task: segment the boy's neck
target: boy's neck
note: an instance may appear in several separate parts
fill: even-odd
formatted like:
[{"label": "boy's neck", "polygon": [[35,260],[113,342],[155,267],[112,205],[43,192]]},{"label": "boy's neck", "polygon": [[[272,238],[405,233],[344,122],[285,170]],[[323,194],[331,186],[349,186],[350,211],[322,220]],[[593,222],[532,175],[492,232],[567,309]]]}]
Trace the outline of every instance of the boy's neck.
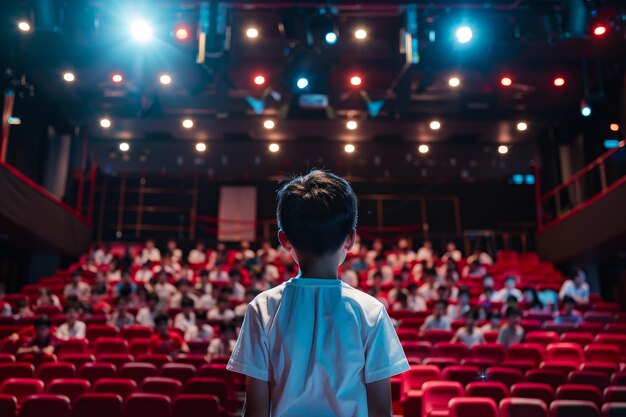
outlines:
[{"label": "boy's neck", "polygon": [[332,279],[338,279],[338,268],[326,265],[319,264],[317,265],[308,265],[305,267],[301,265],[297,278],[303,278]]}]

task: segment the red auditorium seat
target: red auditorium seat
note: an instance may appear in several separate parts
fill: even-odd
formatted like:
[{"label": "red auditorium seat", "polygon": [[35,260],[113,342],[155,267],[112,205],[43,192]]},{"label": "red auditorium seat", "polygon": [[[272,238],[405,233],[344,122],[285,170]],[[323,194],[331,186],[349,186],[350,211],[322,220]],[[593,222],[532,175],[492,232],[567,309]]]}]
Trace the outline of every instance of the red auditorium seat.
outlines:
[{"label": "red auditorium seat", "polygon": [[622,417],[626,416],[626,402],[613,402],[611,403],[605,403],[602,408],[602,417]]},{"label": "red auditorium seat", "polygon": [[601,333],[596,336],[595,341],[596,343],[605,344],[610,344],[615,345],[621,348],[622,354],[626,354],[626,334],[617,334]]},{"label": "red auditorium seat", "polygon": [[422,387],[423,391],[422,406],[422,416],[427,417],[442,417],[449,416],[449,411],[448,404],[451,399],[464,396],[464,390],[461,384],[457,382],[445,381],[431,381],[425,383]]},{"label": "red auditorium seat", "polygon": [[189,348],[189,353],[196,354],[206,354],[210,341],[208,340],[191,340],[187,342],[187,344]]},{"label": "red auditorium seat", "polygon": [[179,380],[184,384],[186,381],[195,376],[196,372],[196,368],[192,364],[176,363],[169,363],[162,365],[159,372],[159,376],[163,377],[167,377]]},{"label": "red auditorium seat", "polygon": [[477,397],[472,398],[466,397],[457,397],[449,401],[450,417],[467,417],[471,416],[490,417],[499,417],[499,410],[495,401],[491,398]]},{"label": "red auditorium seat", "polygon": [[144,354],[136,356],[136,362],[142,362],[154,364],[158,369],[163,365],[167,363],[171,363],[171,356],[164,354]]},{"label": "red auditorium seat", "polygon": [[469,356],[469,350],[466,345],[462,343],[442,342],[437,342],[433,347],[432,355],[442,357],[451,357],[460,360],[468,356]]},{"label": "red auditorium seat", "polygon": [[200,377],[216,378],[221,379],[226,382],[229,392],[229,398],[234,399],[236,392],[235,381],[235,377],[239,374],[236,374],[226,369],[226,364],[216,364],[212,363],[204,365],[197,370],[197,376]]},{"label": "red auditorium seat", "polygon": [[540,400],[532,398],[506,398],[501,401],[500,405],[501,417],[548,417],[549,413],[548,408],[544,402]]},{"label": "red auditorium seat", "polygon": [[560,336],[562,333],[574,331],[576,328],[576,323],[562,323],[553,321],[543,322],[543,327],[544,331],[548,331],[553,332]]},{"label": "red auditorium seat", "polygon": [[405,329],[419,329],[426,319],[422,317],[408,317],[400,319],[399,324],[399,328]]},{"label": "red auditorium seat", "polygon": [[93,384],[97,380],[101,378],[115,378],[117,375],[117,369],[115,365],[110,363],[96,362],[90,362],[82,365],[79,369],[78,374],[79,378],[85,379],[89,381]]},{"label": "red auditorium seat", "polygon": [[555,391],[553,387],[544,383],[523,382],[523,383],[514,384],[511,388],[510,392],[512,397],[539,399],[541,399],[548,407],[554,399],[555,395]]},{"label": "red auditorium seat", "polygon": [[602,402],[602,391],[593,385],[565,384],[563,384],[556,391],[556,400],[580,400],[593,402],[597,405],[600,406]]},{"label": "red auditorium seat", "polygon": [[616,372],[612,374],[610,381],[610,385],[613,385],[626,386],[626,371],[619,371],[621,372]]},{"label": "red auditorium seat", "polygon": [[125,354],[129,352],[129,348],[128,343],[126,340],[119,337],[99,337],[93,344],[93,350],[96,355],[103,354],[120,353]]},{"label": "red auditorium seat", "polygon": [[0,394],[0,416],[15,417],[17,408],[17,401],[15,397],[11,395],[7,394]]},{"label": "red auditorium seat", "polygon": [[520,360],[506,359],[501,362],[500,366],[508,368],[516,369],[525,374],[528,370],[537,368],[537,364],[532,360]]},{"label": "red auditorium seat", "polygon": [[568,379],[568,383],[573,384],[587,384],[595,386],[601,390],[602,390],[608,386],[610,382],[610,374],[606,374],[602,372],[594,371],[583,370],[581,371],[573,371],[569,373]]},{"label": "red auditorium seat", "polygon": [[605,327],[605,324],[597,322],[583,322],[579,323],[576,329],[579,331],[584,332],[589,332],[595,334],[599,333],[604,331]]},{"label": "red auditorium seat", "polygon": [[619,312],[621,309],[621,307],[619,303],[613,302],[599,301],[593,304],[593,310],[595,311],[599,311],[615,313]]},{"label": "red auditorium seat", "polygon": [[126,378],[134,380],[138,385],[142,382],[144,378],[148,377],[152,377],[157,375],[157,368],[154,364],[137,362],[130,362],[122,365],[118,372],[120,378]]},{"label": "red auditorium seat", "polygon": [[555,343],[549,344],[546,348],[545,354],[544,356],[545,360],[549,360],[568,361],[575,362],[577,365],[581,363],[585,360],[585,355],[581,346],[577,344],[573,343]]},{"label": "red auditorium seat", "polygon": [[439,342],[449,342],[455,334],[451,331],[443,330],[426,330],[423,335],[422,339],[429,342],[434,345]]},{"label": "red auditorium seat", "polygon": [[17,360],[16,359],[14,355],[9,353],[0,353],[0,363],[13,363]]},{"label": "red auditorium seat", "polygon": [[165,395],[148,393],[133,393],[128,396],[125,402],[123,412],[123,417],[142,417],[146,416],[155,417],[170,417],[171,407],[171,401],[169,397]]},{"label": "red auditorium seat", "polygon": [[148,338],[148,339],[152,336],[153,332],[151,328],[146,326],[138,325],[132,325],[123,328],[119,333],[120,337],[129,341],[133,339],[142,338]]},{"label": "red auditorium seat", "polygon": [[536,320],[542,322],[544,322],[549,321],[553,319],[553,316],[551,312],[541,311],[528,311],[526,315],[525,314],[525,318],[532,320]]},{"label": "red auditorium seat", "polygon": [[547,370],[555,370],[567,375],[571,372],[578,369],[578,363],[572,361],[556,360],[549,360],[541,363],[538,369]]},{"label": "red auditorium seat", "polygon": [[32,364],[28,363],[0,363],[0,383],[9,378],[33,378],[35,373],[35,368]]},{"label": "red auditorium seat", "polygon": [[415,365],[410,367],[410,369],[401,375],[402,378],[403,392],[413,391],[422,389],[422,385],[426,382],[440,380],[441,378],[441,371],[437,366],[431,365]]},{"label": "red auditorium seat", "polygon": [[536,331],[534,332],[530,332],[526,335],[524,339],[526,343],[535,343],[541,345],[545,347],[552,343],[557,343],[560,337],[556,332],[550,331]]},{"label": "red auditorium seat", "polygon": [[583,320],[586,322],[597,322],[607,324],[614,321],[615,315],[613,312],[595,311],[586,311],[583,316]]},{"label": "red auditorium seat", "polygon": [[624,322],[621,322],[617,323],[609,323],[606,325],[605,332],[611,334],[626,335],[626,323]]},{"label": "red auditorium seat", "polygon": [[199,354],[179,354],[174,357],[174,362],[179,363],[192,364],[196,369],[207,363],[205,355]]},{"label": "red auditorium seat", "polygon": [[83,353],[87,351],[88,343],[86,339],[70,339],[68,340],[63,340],[60,345],[57,354],[76,353]]},{"label": "red auditorium seat", "polygon": [[8,378],[0,386],[0,393],[12,395],[16,397],[18,403],[22,403],[25,398],[31,395],[42,393],[44,388],[44,384],[41,380],[30,378]]},{"label": "red auditorium seat", "polygon": [[478,358],[471,357],[465,358],[461,361],[461,365],[475,366],[482,370],[484,370],[490,367],[498,365],[497,364],[496,360],[488,358],[484,358],[476,357]]},{"label": "red auditorium seat", "polygon": [[545,383],[551,386],[555,389],[559,386],[566,383],[566,375],[559,371],[554,370],[538,369],[535,369],[527,371],[525,379],[528,382]]},{"label": "red auditorium seat", "polygon": [[470,397],[485,397],[493,399],[498,405],[501,400],[510,396],[509,390],[503,383],[499,382],[494,382],[483,381],[479,382],[472,382],[466,385],[466,395]]},{"label": "red auditorium seat", "polygon": [[222,407],[229,409],[230,405],[228,395],[228,388],[226,382],[217,378],[209,378],[195,377],[190,379],[184,384],[182,394],[208,394],[217,396]]},{"label": "red auditorium seat", "polygon": [[586,357],[588,361],[600,362],[619,363],[621,359],[622,354],[621,350],[618,346],[606,344],[598,344],[594,343],[586,346],[584,350]]},{"label": "red auditorium seat", "polygon": [[407,358],[416,357],[422,360],[431,355],[432,349],[432,343],[425,341],[404,341],[400,344],[402,344],[403,349]]},{"label": "red auditorium seat", "polygon": [[594,337],[592,333],[584,332],[566,332],[561,335],[561,342],[574,343],[579,345],[584,348],[587,345],[593,342]]},{"label": "red auditorium seat", "polygon": [[107,338],[118,337],[118,332],[116,328],[110,325],[102,324],[89,324],[86,329],[86,339],[93,343],[95,341],[99,338],[103,337]]},{"label": "red auditorium seat", "polygon": [[619,371],[620,367],[620,363],[604,362],[584,362],[578,367],[582,371],[592,371],[605,373],[609,376],[614,372]]},{"label": "red auditorium seat", "polygon": [[398,328],[396,330],[398,337],[401,342],[410,341],[418,341],[419,339],[419,333],[417,329]]},{"label": "red auditorium seat", "polygon": [[500,367],[492,367],[487,369],[486,374],[487,380],[494,382],[500,382],[509,388],[514,384],[518,383],[523,381],[523,374],[519,370],[510,368]]},{"label": "red auditorium seat", "polygon": [[97,356],[98,362],[113,363],[118,369],[126,363],[133,362],[134,358],[131,354],[117,353],[102,353]]},{"label": "red auditorium seat", "polygon": [[433,365],[437,366],[442,370],[449,366],[454,366],[459,364],[459,360],[455,358],[445,357],[427,357],[423,362],[423,364],[428,365]]},{"label": "red auditorium seat", "polygon": [[465,386],[470,383],[473,382],[481,381],[481,376],[480,369],[476,367],[470,366],[457,365],[447,367],[443,370],[442,377],[443,380],[453,381],[458,382]]},{"label": "red auditorium seat", "polygon": [[170,397],[173,400],[178,396],[182,389],[182,383],[177,380],[172,378],[158,377],[146,377],[141,384],[140,391],[146,393],[150,393],[166,395]]},{"label": "red auditorium seat", "polygon": [[63,395],[69,398],[71,403],[74,403],[76,399],[82,394],[90,392],[91,388],[90,382],[84,379],[74,378],[60,378],[52,380],[46,384],[46,393],[50,394]]},{"label": "red auditorium seat", "polygon": [[502,344],[496,343],[487,343],[483,344],[474,346],[471,350],[471,356],[479,358],[485,358],[496,361],[496,363],[500,363],[505,357],[506,353],[506,349]]},{"label": "red auditorium seat", "polygon": [[545,348],[542,344],[534,343],[524,343],[510,346],[506,353],[507,359],[512,360],[528,360],[533,361],[536,367],[543,361]]},{"label": "red auditorium seat", "polygon": [[87,393],[80,396],[73,405],[72,410],[72,417],[121,417],[123,401],[121,396],[111,393]]},{"label": "red auditorium seat", "polygon": [[70,413],[70,403],[68,398],[62,395],[44,394],[36,394],[25,399],[20,408],[18,413],[18,417],[40,417],[44,416],[63,417],[69,417]]},{"label": "red auditorium seat", "polygon": [[136,339],[130,340],[129,345],[129,352],[135,357],[139,355],[146,354],[150,353],[151,344],[151,340],[147,338],[138,338]]},{"label": "red auditorium seat", "polygon": [[211,364],[224,364],[224,365],[228,364],[229,360],[230,360],[230,356],[226,355],[218,355],[211,358]]},{"label": "red auditorium seat", "polygon": [[603,395],[603,402],[626,402],[626,386],[613,386],[605,388]]},{"label": "red auditorium seat", "polygon": [[211,395],[185,394],[181,394],[174,401],[172,415],[172,417],[218,417],[220,414],[220,405],[218,397]]},{"label": "red auditorium seat", "polygon": [[[499,331],[495,330],[493,331],[488,331],[483,333],[483,337],[484,337],[486,343],[496,343],[499,333]],[[494,304],[493,302],[492,305]]]},{"label": "red auditorium seat", "polygon": [[36,316],[39,316],[46,315],[50,317],[61,314],[61,310],[56,306],[40,306],[42,307],[37,307],[34,312]]},{"label": "red auditorium seat", "polygon": [[74,364],[77,369],[80,369],[82,365],[86,363],[95,362],[95,356],[89,353],[61,353],[59,356],[59,361],[66,362]]},{"label": "red auditorium seat", "polygon": [[554,400],[550,407],[551,417],[599,417],[600,415],[598,407],[595,403],[589,401],[569,400]]},{"label": "red auditorium seat", "polygon": [[41,364],[37,370],[36,375],[37,378],[42,380],[45,383],[53,379],[60,378],[72,378],[76,377],[76,368],[74,364],[67,362],[51,362]]},{"label": "red auditorium seat", "polygon": [[137,388],[136,382],[130,379],[112,378],[101,378],[94,382],[92,391],[98,393],[112,393],[120,395],[124,399],[130,394],[135,392]]}]

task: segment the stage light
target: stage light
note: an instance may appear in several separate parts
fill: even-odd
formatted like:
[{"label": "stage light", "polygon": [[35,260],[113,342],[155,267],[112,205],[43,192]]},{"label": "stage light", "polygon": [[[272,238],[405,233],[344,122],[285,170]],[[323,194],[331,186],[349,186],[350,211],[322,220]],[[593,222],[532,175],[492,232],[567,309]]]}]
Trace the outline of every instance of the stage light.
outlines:
[{"label": "stage light", "polygon": [[419,153],[424,154],[428,153],[429,151],[429,146],[424,144],[422,146],[421,144],[418,148]]},{"label": "stage light", "polygon": [[591,115],[592,111],[591,107],[590,106],[586,104],[582,104],[581,107],[580,111],[582,116],[584,117],[588,117]]},{"label": "stage light", "polygon": [[112,82],[116,84],[122,83],[124,79],[123,76],[123,75],[116,73],[117,74],[113,74],[111,78]]},{"label": "stage light", "polygon": [[246,30],[246,36],[251,39],[254,39],[258,37],[259,36],[259,32],[256,28],[252,27],[251,27]]},{"label": "stage light", "polygon": [[500,145],[498,148],[498,153],[503,155],[508,153],[509,149],[506,145]]},{"label": "stage light", "polygon": [[199,152],[205,152],[207,149],[207,145],[204,143],[197,143],[195,146],[196,151]]},{"label": "stage light", "polygon": [[270,130],[268,129],[273,129],[275,126],[275,122],[271,120],[267,119],[269,120],[265,120],[263,124],[264,128]]},{"label": "stage light", "polygon": [[353,86],[358,86],[362,84],[362,78],[359,76],[352,76],[350,79],[350,84]]},{"label": "stage light", "polygon": [[63,79],[67,82],[71,82],[75,81],[75,77],[74,73],[70,72],[65,72],[63,75]]},{"label": "stage light", "polygon": [[458,42],[462,44],[465,44],[471,41],[473,37],[473,33],[471,28],[467,26],[461,26],[456,30],[455,35]]},{"label": "stage light", "polygon": [[119,150],[123,152],[125,152],[129,151],[130,147],[130,146],[127,142],[123,142],[119,144]]},{"label": "stage light", "polygon": [[266,79],[265,76],[259,74],[254,77],[254,83],[259,86],[261,86],[265,84],[266,83]]},{"label": "stage light", "polygon": [[596,36],[602,36],[606,34],[607,32],[607,28],[605,25],[601,24],[599,25],[598,25],[594,28],[593,33]]},{"label": "stage light", "polygon": [[565,85],[565,79],[561,77],[556,77],[553,82],[554,86],[559,87],[561,87]]},{"label": "stage light", "polygon": [[7,118],[7,120],[8,124],[13,125],[21,125],[21,117],[11,116]]},{"label": "stage light", "polygon": [[441,123],[439,121],[435,120],[432,120],[429,125],[431,130],[439,130],[441,126]]},{"label": "stage light", "polygon": [[309,82],[307,78],[302,77],[297,80],[297,84],[296,84],[299,89],[303,89],[307,87],[309,84]]},{"label": "stage light", "polygon": [[161,74],[159,78],[159,82],[163,85],[167,85],[171,84],[172,80],[171,76],[168,74]]},{"label": "stage light", "polygon": [[367,33],[365,29],[359,28],[354,33],[355,38],[361,40],[365,39],[367,37]]},{"label": "stage light", "polygon": [[337,41],[338,40],[338,36],[333,32],[328,32],[327,34],[326,32],[325,39],[326,43],[330,45],[334,45]]},{"label": "stage light", "polygon": [[177,26],[175,30],[175,37],[180,41],[185,41],[189,39],[190,33],[188,28],[184,26]]},{"label": "stage light", "polygon": [[459,78],[455,77],[451,77],[448,81],[449,86],[454,88],[459,87],[461,82]]},{"label": "stage light", "polygon": [[20,31],[25,32],[29,32],[31,29],[29,22],[25,21],[20,21],[17,26]]},{"label": "stage light", "polygon": [[346,128],[350,130],[354,130],[358,128],[358,124],[357,122],[353,120],[349,120],[346,124]]},{"label": "stage light", "polygon": [[349,144],[345,145],[344,149],[346,153],[353,153],[355,150],[355,146],[352,144]]},{"label": "stage light", "polygon": [[194,124],[193,120],[189,119],[184,119],[182,122],[182,126],[187,129],[193,128]]},{"label": "stage light", "polygon": [[517,123],[516,127],[518,131],[526,131],[528,127],[527,123],[522,121],[521,121]]},{"label": "stage light", "polygon": [[151,40],[153,36],[153,30],[149,23],[144,20],[136,20],[131,23],[129,30],[132,37],[136,42],[141,43],[145,43]]},{"label": "stage light", "polygon": [[616,139],[606,139],[608,140],[604,140],[603,144],[605,149],[610,149],[617,148],[619,145],[620,141]]},{"label": "stage light", "polygon": [[615,132],[619,131],[619,125],[616,123],[611,123],[610,126],[610,130]]},{"label": "stage light", "polygon": [[103,128],[109,128],[111,126],[111,122],[108,118],[104,118],[100,120],[100,126]]},{"label": "stage light", "polygon": [[279,151],[280,150],[280,146],[278,144],[274,143],[271,143],[268,148],[270,152],[275,153]]},{"label": "stage light", "polygon": [[508,87],[512,85],[512,79],[508,77],[504,77],[500,79],[502,80],[500,81],[502,86]]}]

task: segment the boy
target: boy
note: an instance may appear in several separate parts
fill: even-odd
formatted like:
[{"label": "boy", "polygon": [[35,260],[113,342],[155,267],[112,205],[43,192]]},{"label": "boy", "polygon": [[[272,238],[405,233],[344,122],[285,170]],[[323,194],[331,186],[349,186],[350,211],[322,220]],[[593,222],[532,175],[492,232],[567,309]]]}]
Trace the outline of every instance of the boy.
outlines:
[{"label": "boy", "polygon": [[346,181],[330,173],[317,170],[286,183],[278,192],[277,217],[279,229],[278,237],[283,247],[299,265],[299,274],[286,282],[257,296],[248,307],[238,340],[227,369],[247,375],[247,396],[244,415],[257,417],[262,416],[391,416],[390,377],[408,370],[409,366],[388,315],[380,302],[338,279],[338,269],[353,246],[356,234],[357,208],[356,196]]},{"label": "boy", "polygon": [[430,330],[451,330],[451,322],[447,315],[448,303],[444,300],[437,300],[434,305],[433,314],[427,316],[424,322],[420,328],[420,334],[423,335],[425,331]]},{"label": "boy", "polygon": [[165,354],[173,357],[174,356],[179,353],[185,353],[189,352],[189,348],[181,336],[177,332],[169,330],[169,317],[164,314],[158,314],[154,320],[155,324],[155,333],[151,336],[150,343],[150,352],[153,354]]},{"label": "boy", "polygon": [[514,307],[508,307],[505,314],[507,320],[507,324],[500,328],[499,334],[497,339],[497,343],[501,343],[507,348],[515,344],[522,343],[524,336],[524,330],[519,324],[521,317],[521,311]]},{"label": "boy", "polygon": [[84,339],[86,336],[86,324],[82,321],[78,320],[80,312],[78,306],[74,304],[67,304],[64,308],[64,312],[66,316],[66,322],[62,324],[57,328],[56,337],[62,340],[75,339]]}]

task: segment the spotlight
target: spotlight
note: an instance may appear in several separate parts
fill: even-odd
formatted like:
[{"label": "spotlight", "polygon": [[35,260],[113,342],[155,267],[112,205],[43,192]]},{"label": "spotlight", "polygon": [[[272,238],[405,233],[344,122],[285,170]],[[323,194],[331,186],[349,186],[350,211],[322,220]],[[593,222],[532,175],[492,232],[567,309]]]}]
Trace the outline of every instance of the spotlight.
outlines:
[{"label": "spotlight", "polygon": [[180,41],[185,41],[189,39],[190,33],[188,28],[184,26],[177,26],[175,30],[175,37]]},{"label": "spotlight", "polygon": [[424,144],[423,144],[418,147],[418,149],[419,153],[424,154],[425,154],[429,152],[429,146]]},{"label": "spotlight", "polygon": [[163,85],[167,85],[171,84],[172,80],[171,76],[168,74],[161,74],[159,78],[159,82]]},{"label": "spotlight", "polygon": [[16,116],[11,116],[7,118],[7,120],[8,124],[13,125],[19,125],[23,122],[21,122],[21,118]]},{"label": "spotlight", "polygon": [[207,149],[207,147],[205,143],[197,143],[195,146],[196,151],[199,152],[205,152]]},{"label": "spotlight", "polygon": [[149,23],[144,20],[137,20],[132,22],[129,30],[132,37],[136,42],[141,43],[145,43],[151,40],[153,36],[153,30]]},{"label": "spotlight", "polygon": [[565,85],[565,79],[561,77],[556,77],[553,82],[554,86],[559,87],[561,87]]},{"label": "spotlight", "polygon": [[598,37],[605,35],[607,32],[607,28],[605,25],[601,24],[595,27],[593,31],[593,34]]},{"label": "spotlight", "polygon": [[111,79],[113,83],[118,84],[122,83],[124,79],[122,74],[117,73],[112,75]]},{"label": "spotlight", "polygon": [[65,72],[63,75],[63,79],[67,82],[71,82],[75,81],[75,77],[74,73],[70,72]]},{"label": "spotlight", "polygon": [[20,21],[17,26],[20,31],[25,32],[29,32],[31,29],[29,22],[25,21]]},{"label": "spotlight", "polygon": [[268,148],[270,152],[275,153],[279,151],[280,150],[280,146],[278,144],[274,143],[271,143]]},{"label": "spotlight", "polygon": [[254,77],[254,84],[261,86],[265,84],[266,82],[266,77],[260,74]]},{"label": "spotlight", "polygon": [[187,129],[193,128],[194,124],[193,120],[189,119],[184,119],[182,122],[182,126]]},{"label": "spotlight", "polygon": [[461,82],[459,78],[455,77],[451,77],[448,81],[449,86],[454,88],[459,87]]},{"label": "spotlight", "polygon": [[503,155],[508,153],[508,147],[504,145],[500,145],[498,148],[498,153]]},{"label": "spotlight", "polygon": [[326,43],[330,45],[334,45],[337,41],[338,40],[338,36],[333,32],[328,32],[327,34],[326,32],[325,39]]},{"label": "spotlight", "polygon": [[357,122],[353,120],[349,120],[346,124],[346,128],[350,130],[354,130],[357,129],[358,125],[358,123]]},{"label": "spotlight", "polygon": [[104,118],[100,120],[100,126],[103,128],[109,128],[111,126],[111,122],[108,118]]},{"label": "spotlight", "polygon": [[123,152],[125,152],[129,151],[130,147],[130,146],[127,142],[123,142],[119,144],[119,150]]},{"label": "spotlight", "polygon": [[434,120],[430,122],[430,129],[435,130],[439,130],[441,126],[441,123],[439,121],[435,120]]},{"label": "spotlight", "polygon": [[246,30],[246,36],[249,38],[254,39],[258,37],[259,36],[259,32],[256,28],[252,27],[251,27]]},{"label": "spotlight", "polygon": [[617,132],[619,129],[619,125],[617,123],[614,123],[610,124],[610,130],[614,132]]},{"label": "spotlight", "polygon": [[367,37],[367,33],[365,29],[359,28],[354,33],[355,38],[361,40],[365,39]]},{"label": "spotlight", "polygon": [[352,76],[350,79],[350,84],[353,86],[358,86],[362,84],[362,78],[359,76]]},{"label": "spotlight", "polygon": [[508,87],[512,85],[512,79],[508,77],[504,77],[500,79],[502,80],[500,81],[502,86]]},{"label": "spotlight", "polygon": [[584,117],[588,117],[591,115],[592,111],[591,107],[588,105],[583,103],[582,105],[581,103],[581,107],[580,111],[582,116]]},{"label": "spotlight", "polygon": [[355,146],[352,144],[349,144],[345,145],[344,149],[346,153],[353,153],[355,150]]},{"label": "spotlight", "polygon": [[268,129],[273,129],[275,126],[275,122],[271,120],[267,119],[269,120],[265,120],[263,124],[264,128],[270,130]]},{"label": "spotlight", "polygon": [[522,121],[517,123],[516,127],[518,131],[523,131],[527,130],[528,126],[526,122],[525,122]]},{"label": "spotlight", "polygon": [[455,35],[458,42],[462,44],[465,44],[471,41],[473,37],[473,33],[471,28],[467,26],[461,26],[456,30]]},{"label": "spotlight", "polygon": [[309,84],[309,82],[307,78],[302,77],[297,80],[297,86],[299,89],[303,89],[307,87]]}]

